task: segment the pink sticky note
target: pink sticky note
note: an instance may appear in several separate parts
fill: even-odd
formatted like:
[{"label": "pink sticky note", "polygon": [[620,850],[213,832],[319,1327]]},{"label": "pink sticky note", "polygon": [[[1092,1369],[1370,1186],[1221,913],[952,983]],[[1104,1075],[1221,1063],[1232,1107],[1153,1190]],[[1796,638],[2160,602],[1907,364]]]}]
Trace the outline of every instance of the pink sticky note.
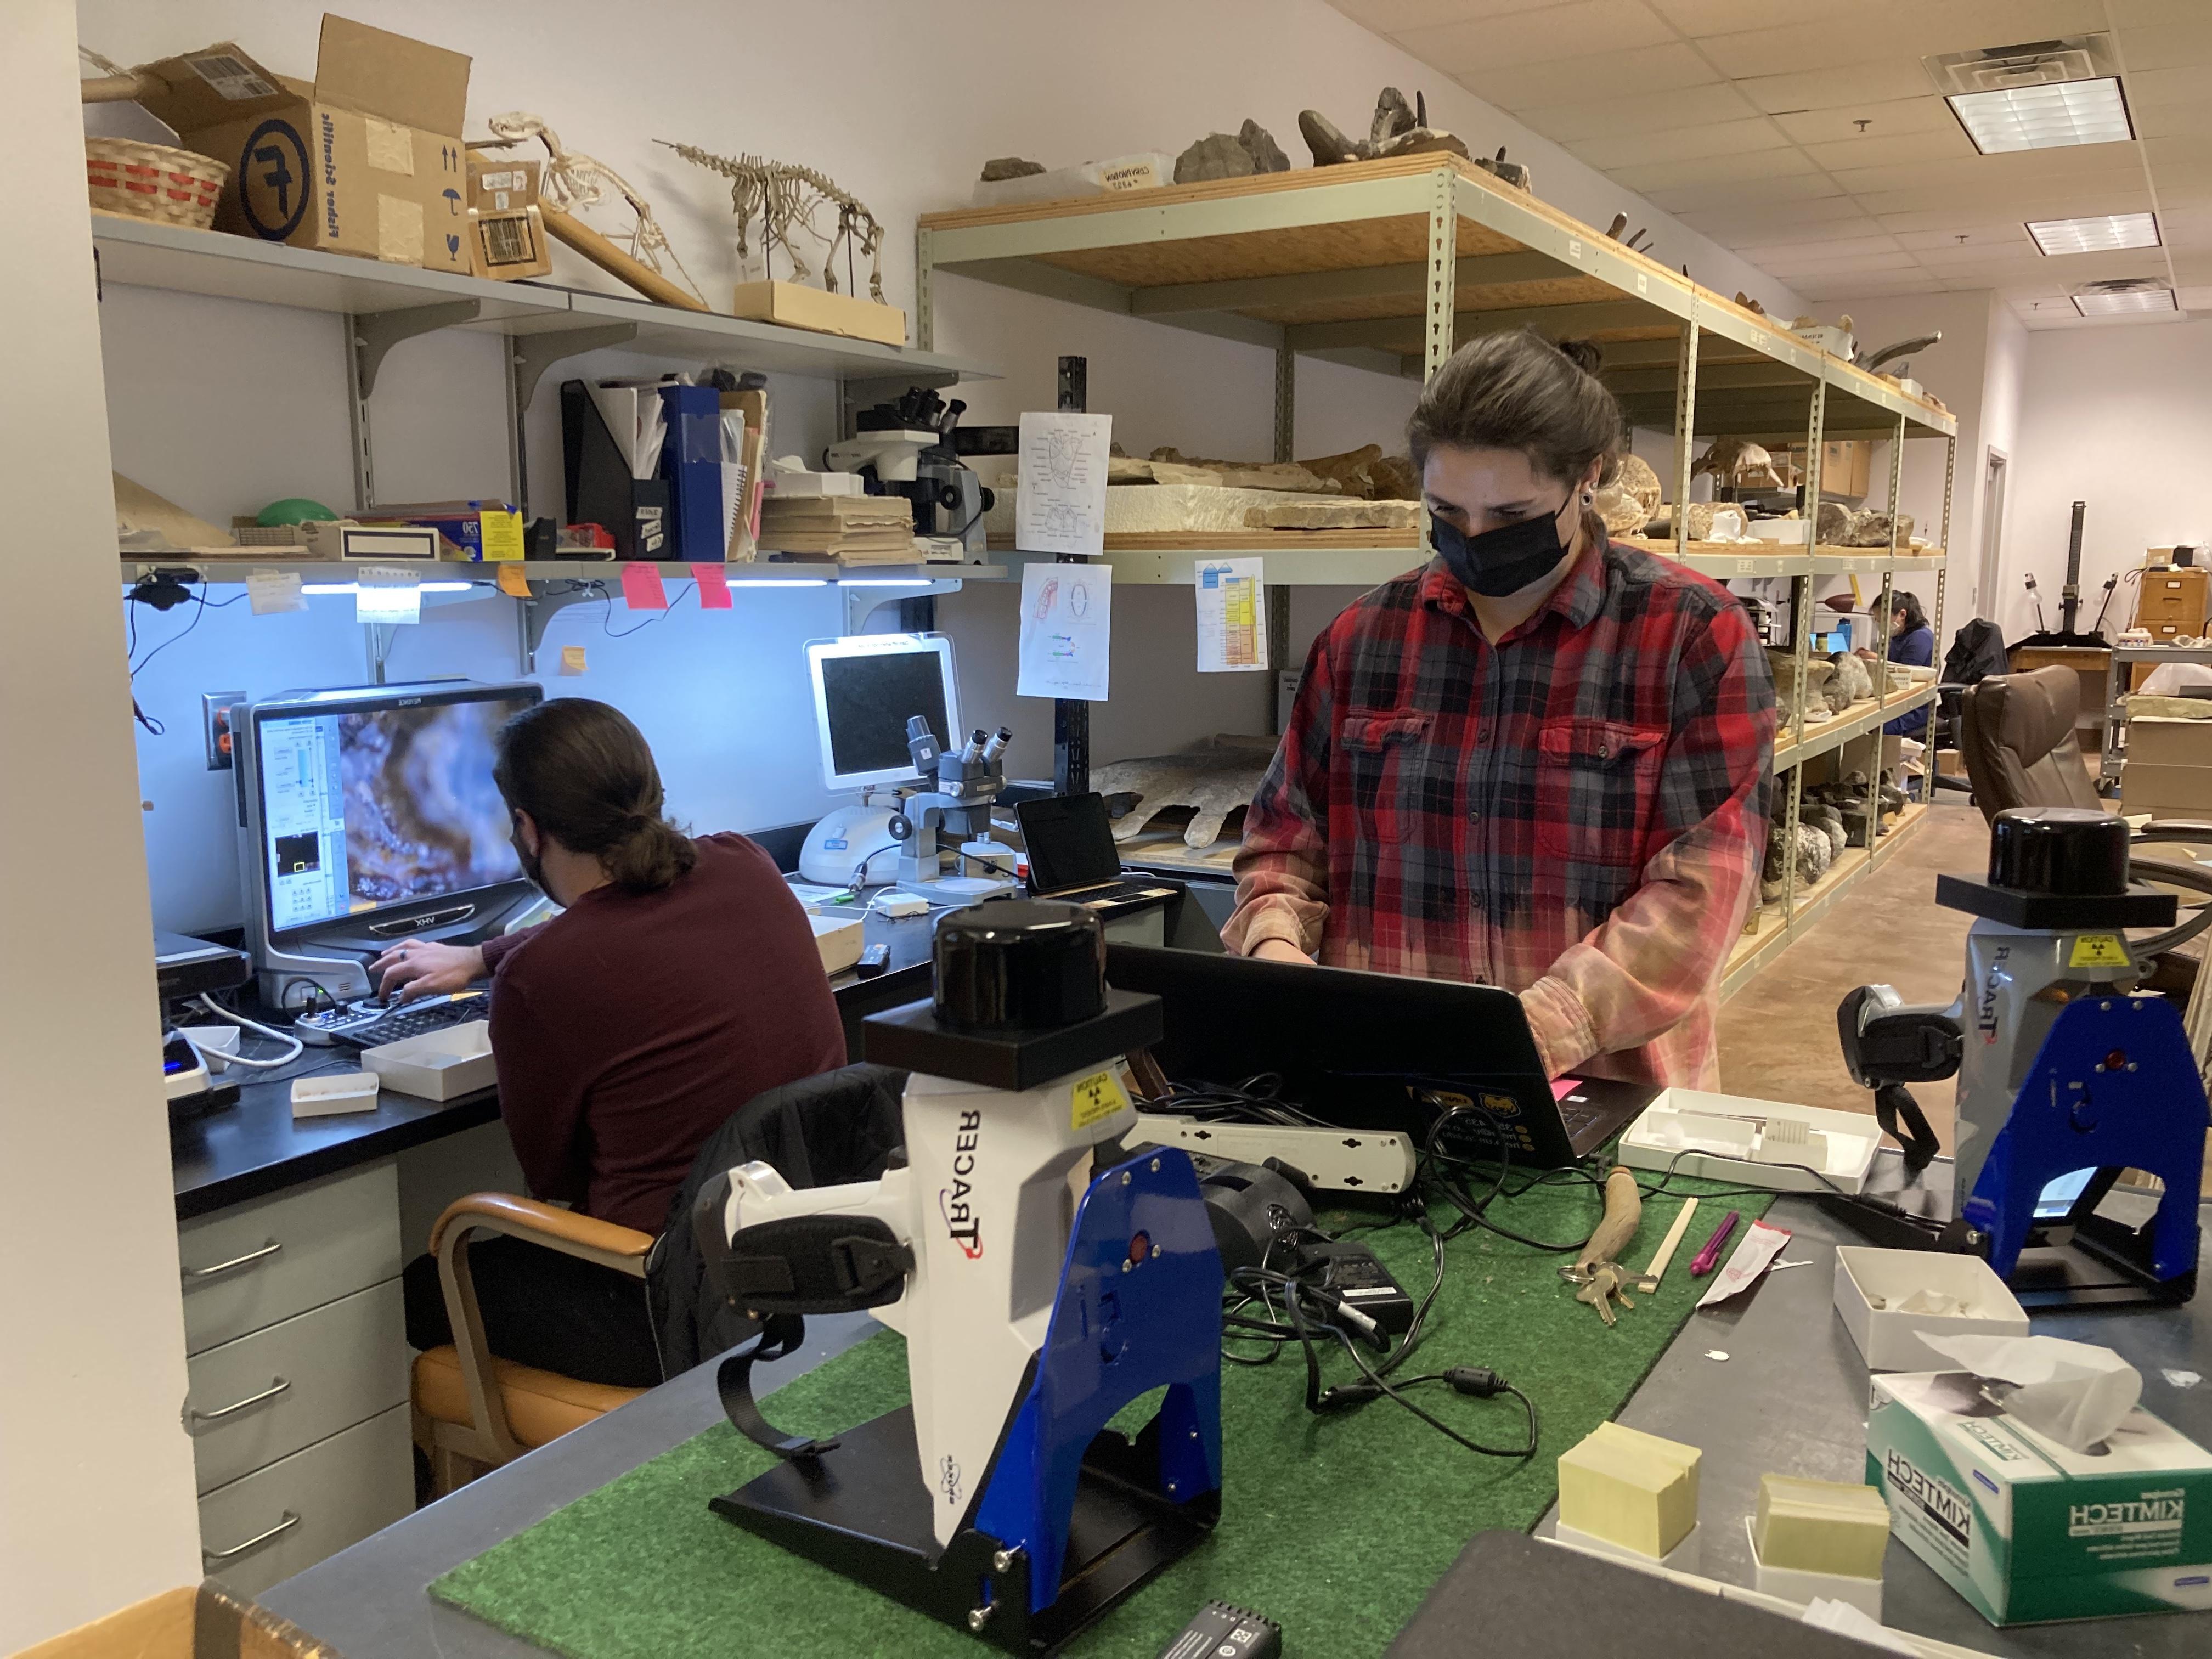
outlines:
[{"label": "pink sticky note", "polygon": [[659,571],[653,564],[642,562],[629,562],[621,566],[624,603],[631,610],[666,611],[668,601]]},{"label": "pink sticky note", "polygon": [[721,565],[711,563],[696,563],[690,567],[696,585],[699,605],[702,610],[732,609],[732,600],[725,569]]},{"label": "pink sticky note", "polygon": [[1552,1080],[1551,1087],[1555,1103],[1564,1099],[1582,1086],[1582,1079],[1571,1078],[1561,1078]]}]

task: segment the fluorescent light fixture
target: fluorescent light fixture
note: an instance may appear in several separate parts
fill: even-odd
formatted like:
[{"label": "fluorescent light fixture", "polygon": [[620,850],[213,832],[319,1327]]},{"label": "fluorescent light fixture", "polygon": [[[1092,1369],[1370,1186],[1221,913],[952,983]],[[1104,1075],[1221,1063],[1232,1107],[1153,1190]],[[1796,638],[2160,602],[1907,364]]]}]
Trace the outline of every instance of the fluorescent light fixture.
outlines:
[{"label": "fluorescent light fixture", "polygon": [[828,579],[759,580],[727,580],[725,585],[732,588],[791,588],[819,587],[830,585]]},{"label": "fluorescent light fixture", "polygon": [[[303,594],[313,596],[351,595],[358,593],[358,583],[304,583],[301,590]],[[477,584],[463,581],[429,581],[417,584],[422,593],[464,593],[474,591]]]},{"label": "fluorescent light fixture", "polygon": [[2169,288],[2161,287],[2145,290],[2080,293],[2070,297],[2078,313],[2083,317],[2172,311],[2177,309],[2174,292]]},{"label": "fluorescent light fixture", "polygon": [[2026,228],[2041,252],[2046,256],[2160,246],[2162,243],[2154,214],[2145,212],[2028,222]]},{"label": "fluorescent light fixture", "polygon": [[842,587],[891,588],[919,588],[932,586],[930,580],[924,579],[840,579],[837,585]]},{"label": "fluorescent light fixture", "polygon": [[2118,77],[2039,83],[1949,95],[1947,100],[1981,154],[1995,154],[2056,147],[2130,141],[2135,137]]}]

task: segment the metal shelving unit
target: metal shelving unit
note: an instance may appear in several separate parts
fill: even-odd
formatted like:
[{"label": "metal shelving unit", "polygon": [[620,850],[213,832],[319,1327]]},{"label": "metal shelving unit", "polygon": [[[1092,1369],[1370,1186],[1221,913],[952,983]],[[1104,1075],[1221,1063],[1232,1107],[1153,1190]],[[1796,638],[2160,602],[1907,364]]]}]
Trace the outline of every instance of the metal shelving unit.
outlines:
[{"label": "metal shelving unit", "polygon": [[[1848,436],[1890,440],[1889,501],[1899,495],[1905,440],[1938,437],[1947,443],[1942,521],[1933,548],[1785,548],[1772,552],[1690,541],[1683,513],[1672,545],[1655,549],[1720,580],[1771,578],[1790,582],[1799,669],[1809,660],[1814,581],[1826,577],[1879,574],[1883,616],[1899,573],[1936,575],[1935,625],[1940,636],[1956,446],[1956,420],[1938,404],[1859,368],[1456,157],[1425,155],[1054,202],[925,215],[917,226],[917,342],[931,347],[937,276],[947,272],[1274,349],[1275,458],[1291,459],[1297,360],[1301,355],[1425,380],[1465,338],[1524,326],[1601,343],[1606,378],[1632,424],[1674,433],[1671,499],[1688,499],[1695,433],[1806,446],[1806,500],[1818,502],[1823,441]],[[1374,585],[1421,561],[1421,538],[1347,532],[1328,546],[1283,532],[1233,549],[1214,536],[1191,548],[1109,548],[1117,580],[1185,584],[1200,557],[1236,551],[1263,556],[1270,585]],[[1857,744],[1878,744],[1881,724],[1932,700],[1931,688],[1891,695],[1878,661],[1875,700],[1841,720],[1809,726],[1802,715],[1778,740],[1776,820],[1795,838],[1807,764]],[[1884,858],[1920,816],[1911,811],[1800,896],[1790,859],[1783,900],[1723,981],[1730,991]],[[1277,605],[1270,623],[1286,635],[1287,610]]]}]

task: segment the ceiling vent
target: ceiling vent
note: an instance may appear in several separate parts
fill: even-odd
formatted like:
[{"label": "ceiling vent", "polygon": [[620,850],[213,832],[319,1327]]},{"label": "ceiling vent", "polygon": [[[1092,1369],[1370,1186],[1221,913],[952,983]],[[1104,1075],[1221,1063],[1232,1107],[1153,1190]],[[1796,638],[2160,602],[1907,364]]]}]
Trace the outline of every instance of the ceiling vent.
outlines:
[{"label": "ceiling vent", "polygon": [[2095,34],[1927,58],[1922,61],[1979,154],[1989,155],[2057,147],[2129,141],[2135,137],[2108,34]]},{"label": "ceiling vent", "polygon": [[1933,56],[1922,59],[1939,90],[1947,96],[2011,90],[2033,86],[2118,76],[2120,71],[2107,33],[2099,33]]},{"label": "ceiling vent", "polygon": [[2178,310],[2175,294],[2166,280],[2151,276],[2102,280],[2084,285],[2070,296],[2077,313],[2084,317],[2171,311]]}]

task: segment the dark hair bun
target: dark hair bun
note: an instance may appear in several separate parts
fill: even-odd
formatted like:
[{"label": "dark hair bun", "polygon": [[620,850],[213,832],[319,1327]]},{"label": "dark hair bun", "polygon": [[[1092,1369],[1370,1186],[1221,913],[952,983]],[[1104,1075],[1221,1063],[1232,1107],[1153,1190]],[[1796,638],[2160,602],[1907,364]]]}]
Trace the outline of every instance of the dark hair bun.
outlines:
[{"label": "dark hair bun", "polygon": [[632,814],[632,827],[600,852],[601,863],[612,883],[633,892],[653,891],[667,887],[695,865],[698,851],[690,838],[665,819]]},{"label": "dark hair bun", "polygon": [[1559,350],[1584,373],[1595,375],[1599,373],[1602,363],[1602,351],[1596,343],[1588,340],[1561,339],[1556,343]]}]

